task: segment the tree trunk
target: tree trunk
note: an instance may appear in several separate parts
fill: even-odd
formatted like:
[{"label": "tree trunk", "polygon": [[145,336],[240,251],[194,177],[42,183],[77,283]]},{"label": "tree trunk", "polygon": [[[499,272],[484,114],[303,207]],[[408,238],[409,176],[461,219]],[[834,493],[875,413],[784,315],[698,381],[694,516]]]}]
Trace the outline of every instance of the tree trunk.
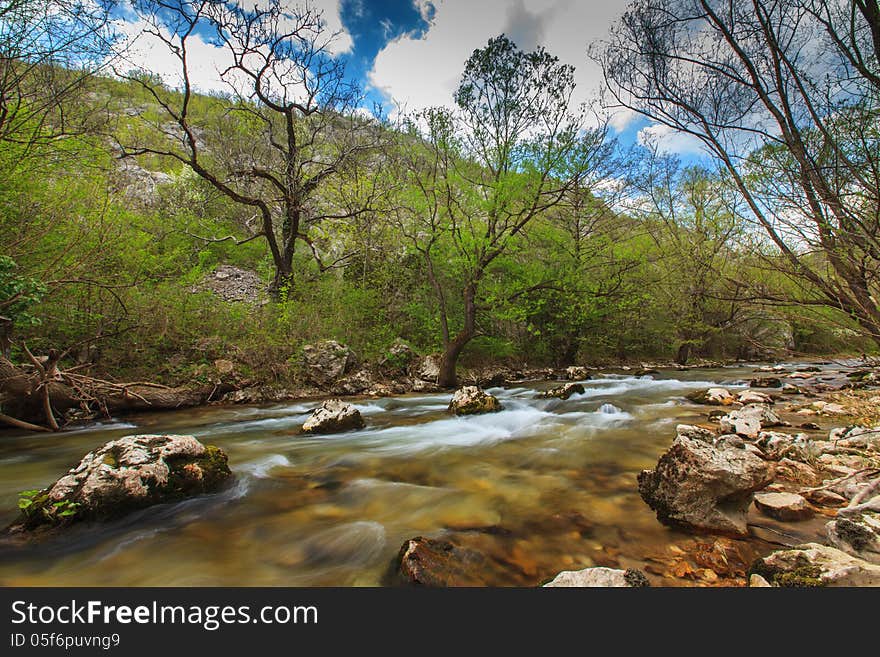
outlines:
[{"label": "tree trunk", "polygon": [[686,341],[681,344],[676,355],[675,362],[680,365],[686,365],[690,355],[691,345],[690,341]]},{"label": "tree trunk", "polygon": [[457,388],[458,384],[456,369],[457,361],[461,353],[468,342],[472,339],[473,335],[465,332],[461,332],[446,346],[441,358],[439,366],[438,385],[442,388],[452,389]]},{"label": "tree trunk", "polygon": [[269,293],[273,300],[278,301],[286,299],[292,291],[293,283],[292,264],[286,266],[276,267],[275,275],[269,289]]},{"label": "tree trunk", "polygon": [[476,334],[476,302],[476,283],[470,283],[463,291],[465,316],[464,327],[452,340],[446,343],[439,367],[438,385],[443,388],[456,388],[458,384],[456,369],[457,361],[464,348]]}]

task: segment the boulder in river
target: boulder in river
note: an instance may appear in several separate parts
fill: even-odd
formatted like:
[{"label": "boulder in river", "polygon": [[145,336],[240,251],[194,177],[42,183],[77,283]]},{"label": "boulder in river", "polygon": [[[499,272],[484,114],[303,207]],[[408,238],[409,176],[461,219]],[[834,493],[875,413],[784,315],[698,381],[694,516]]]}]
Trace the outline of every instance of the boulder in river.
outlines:
[{"label": "boulder in river", "polygon": [[640,496],[656,513],[661,522],[679,528],[711,531],[720,533],[743,536],[748,534],[746,522],[747,513],[755,492],[772,482],[772,471],[765,461],[746,450],[733,447],[718,448],[700,440],[679,436],[666,453],[662,455],[655,469],[642,471],[637,478]]},{"label": "boulder in river", "polygon": [[217,491],[232,479],[225,453],[217,447],[203,444],[194,437],[186,435],[131,435],[114,440],[85,455],[78,465],[46,489],[25,494],[20,501],[21,516],[7,531],[34,530],[44,526],[59,526],[78,521],[109,520],[141,508]]},{"label": "boulder in river", "polygon": [[560,386],[547,390],[539,395],[540,398],[556,398],[566,400],[574,394],[584,394],[585,390],[584,386],[579,383],[567,383]]},{"label": "boulder in river", "polygon": [[465,386],[455,391],[449,405],[448,410],[456,415],[470,415],[497,412],[502,410],[502,406],[497,398],[487,393],[476,386]]},{"label": "boulder in river", "polygon": [[876,565],[848,554],[836,548],[814,543],[809,543],[789,549],[779,550],[754,562],[749,572],[760,575],[772,585],[787,587],[848,586],[880,586],[880,565]]},{"label": "boulder in river", "polygon": [[319,386],[327,386],[338,380],[357,365],[357,359],[353,351],[348,347],[334,340],[327,340],[303,347],[303,361],[308,378]]},{"label": "boulder in river", "polygon": [[648,579],[641,571],[634,569],[621,570],[603,567],[594,567],[576,571],[562,571],[543,587],[610,587],[614,588],[645,587],[651,586]]},{"label": "boulder in river", "polygon": [[687,395],[687,399],[695,403],[707,405],[729,405],[734,401],[734,397],[726,388],[714,387],[707,390],[694,392]]},{"label": "boulder in river", "polygon": [[352,405],[337,399],[324,401],[320,406],[313,411],[311,416],[307,419],[302,428],[303,433],[322,434],[337,433],[364,428],[365,424],[360,412]]},{"label": "boulder in river", "polygon": [[786,522],[803,520],[813,516],[813,511],[805,498],[798,494],[785,492],[767,492],[755,494],[755,505],[757,509],[769,517]]},{"label": "boulder in river", "polygon": [[588,369],[582,366],[570,366],[565,369],[565,378],[571,381],[576,381],[589,380],[591,376]]}]

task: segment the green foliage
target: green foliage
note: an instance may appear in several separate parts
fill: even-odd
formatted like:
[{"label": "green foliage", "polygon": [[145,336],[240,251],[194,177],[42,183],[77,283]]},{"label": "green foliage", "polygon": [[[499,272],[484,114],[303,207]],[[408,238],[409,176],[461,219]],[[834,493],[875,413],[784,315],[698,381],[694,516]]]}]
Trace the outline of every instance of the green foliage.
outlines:
[{"label": "green foliage", "polygon": [[16,271],[16,263],[8,256],[0,255],[0,315],[5,315],[11,320],[14,326],[34,326],[39,325],[40,319],[33,311],[34,307],[39,303],[47,291],[46,286],[36,279],[22,275]]},{"label": "green foliage", "polygon": [[50,501],[41,489],[23,491],[19,493],[18,507],[24,517],[30,521],[39,516],[40,522],[58,522],[72,518],[77,514],[80,504],[66,500]]}]

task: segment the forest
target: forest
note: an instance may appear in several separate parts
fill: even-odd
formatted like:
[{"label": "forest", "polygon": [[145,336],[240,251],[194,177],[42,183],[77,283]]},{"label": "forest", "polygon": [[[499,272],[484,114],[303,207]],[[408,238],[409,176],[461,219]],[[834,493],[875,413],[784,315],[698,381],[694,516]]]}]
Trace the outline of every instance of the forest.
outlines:
[{"label": "forest", "polygon": [[[333,38],[317,12],[274,4],[252,15],[217,2],[143,2],[136,7],[180,63],[182,86],[171,87],[149,71],[127,69],[125,53],[117,51],[109,5],[85,11],[79,0],[13,0],[2,7],[0,94],[1,352],[14,363],[55,350],[68,362],[117,379],[145,379],[174,384],[196,380],[216,359],[232,358],[249,377],[278,385],[296,379],[300,347],[317,339],[338,339],[366,359],[380,360],[398,339],[422,353],[442,353],[441,386],[455,385],[457,365],[515,362],[550,366],[647,360],[740,359],[788,354],[876,352],[878,329],[878,35],[876,6],[840,2],[782,2],[754,15],[712,14],[710,2],[639,2],[632,6],[607,39],[584,52],[602,65],[609,87],[604,103],[572,109],[573,69],[542,48],[526,53],[500,34],[464,62],[459,87],[447,106],[392,117],[361,111],[364,95],[328,51]],[[620,146],[608,124],[611,108],[623,107],[702,140],[707,156],[686,164],[651,143]],[[206,94],[188,84],[186,44],[199,23],[218,33],[231,58],[227,91]],[[258,280],[255,299],[223,300],[202,283],[224,265]],[[693,32],[691,23],[713,27],[711,38]]]}]

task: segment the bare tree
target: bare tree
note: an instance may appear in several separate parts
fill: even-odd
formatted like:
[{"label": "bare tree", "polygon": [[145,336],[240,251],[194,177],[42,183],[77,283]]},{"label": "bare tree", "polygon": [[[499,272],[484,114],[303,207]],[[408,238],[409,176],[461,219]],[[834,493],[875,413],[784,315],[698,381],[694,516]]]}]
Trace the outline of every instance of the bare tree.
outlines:
[{"label": "bare tree", "polygon": [[[232,201],[252,208],[260,215],[259,229],[242,241],[265,239],[276,271],[271,288],[276,296],[289,292],[295,284],[294,257],[298,243],[304,243],[317,255],[309,228],[326,219],[343,220],[370,211],[369,205],[328,207],[319,203],[319,194],[329,179],[347,176],[379,142],[383,132],[376,122],[357,113],[362,97],[359,87],[346,76],[343,62],[333,56],[332,47],[337,35],[328,31],[320,13],[308,6],[288,8],[279,0],[274,0],[249,10],[218,0],[197,0],[182,2],[143,0],[137,7],[149,26],[145,32],[165,45],[179,65],[179,88],[170,91],[149,75],[125,74],[124,78],[145,87],[164,115],[139,142],[119,138],[125,156],[154,154],[180,161]],[[220,75],[229,93],[213,98],[221,110],[210,117],[193,113],[194,86],[192,44],[206,31],[213,35],[228,63]]]},{"label": "bare tree", "polygon": [[78,0],[1,0],[0,5],[0,143],[17,144],[16,158],[20,160],[33,148],[86,132],[94,121],[94,113],[81,112],[74,101],[90,77],[105,67],[115,33],[109,20],[109,5]]},{"label": "bare tree", "polygon": [[791,281],[787,291],[758,283],[753,293],[767,300],[838,309],[850,317],[866,335],[880,342],[880,149],[877,45],[880,27],[876,0],[784,0],[731,3],[718,0],[639,0],[615,27],[609,40],[592,52],[603,68],[608,85],[618,104],[700,141],[715,159],[743,200],[736,212],[759,228],[771,248],[765,250],[764,258]]}]

